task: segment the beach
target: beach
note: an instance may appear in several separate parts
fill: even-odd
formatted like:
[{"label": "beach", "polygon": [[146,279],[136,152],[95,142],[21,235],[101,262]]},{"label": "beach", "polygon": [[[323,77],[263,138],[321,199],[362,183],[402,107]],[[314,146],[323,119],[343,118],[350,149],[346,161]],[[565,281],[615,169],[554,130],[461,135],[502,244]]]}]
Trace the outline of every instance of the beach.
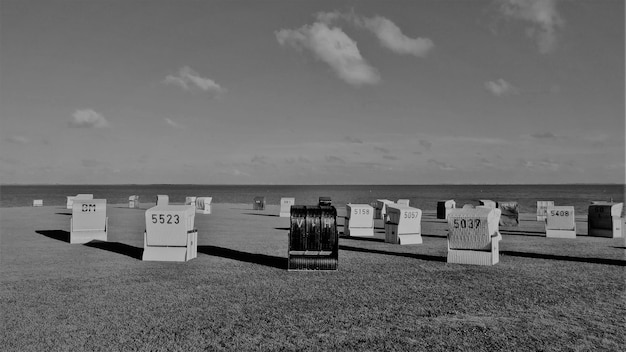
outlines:
[{"label": "beach", "polygon": [[[435,218],[435,209],[423,209],[422,226],[423,245],[398,246],[371,239],[339,238],[339,270],[330,272],[287,272],[288,218],[278,218],[279,206],[269,204],[264,211],[254,211],[251,204],[214,203],[211,215],[195,214],[195,226],[198,230],[198,257],[185,263],[141,262],[146,209],[154,204],[142,203],[140,209],[130,209],[127,204],[108,204],[108,242],[95,241],[85,244],[68,244],[71,210],[58,206],[2,208],[0,225],[2,286],[0,292],[4,324],[1,341],[6,351],[75,350],[360,350],[538,350],[617,350],[624,345],[625,301],[624,239],[588,237],[585,216],[577,216],[577,239],[544,238],[543,222],[535,222],[535,214],[521,213],[519,227],[501,227],[500,262],[493,266],[446,264],[446,222]],[[338,217],[338,231],[343,233],[342,218]],[[345,215],[344,207],[339,207],[339,215]]]}]

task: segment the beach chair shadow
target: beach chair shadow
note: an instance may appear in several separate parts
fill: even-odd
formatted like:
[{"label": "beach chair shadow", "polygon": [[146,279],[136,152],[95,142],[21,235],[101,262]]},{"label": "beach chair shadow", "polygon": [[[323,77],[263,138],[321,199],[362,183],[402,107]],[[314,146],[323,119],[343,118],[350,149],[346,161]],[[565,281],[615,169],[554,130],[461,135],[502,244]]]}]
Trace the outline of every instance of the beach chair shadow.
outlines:
[{"label": "beach chair shadow", "polygon": [[381,238],[369,237],[365,237],[349,236],[343,235],[339,238],[350,240],[362,241],[371,242],[384,242],[385,240]]},{"label": "beach chair shadow", "polygon": [[60,215],[63,215],[72,216],[72,213],[70,212],[58,212],[54,214]]},{"label": "beach chair shadow", "polygon": [[626,261],[622,260],[603,258],[591,258],[577,257],[554,255],[548,254],[534,253],[511,251],[500,251],[500,255],[520,257],[529,258],[541,259],[556,260],[564,261],[581,262],[597,264],[613,265],[618,266],[626,266]]},{"label": "beach chair shadow", "polygon": [[501,235],[513,235],[522,236],[541,237],[545,237],[546,234],[545,231],[534,231],[522,230],[524,231],[518,230],[500,230]]},{"label": "beach chair shadow", "polygon": [[280,269],[287,269],[288,266],[287,257],[279,257],[262,254],[244,252],[236,250],[209,245],[197,246],[197,251],[207,255],[230,259],[272,267]]},{"label": "beach chair shadow", "polygon": [[446,262],[448,258],[444,257],[428,255],[412,253],[404,253],[383,251],[381,250],[363,248],[340,245],[338,249],[342,250],[368,253],[379,254],[397,256],[417,259],[431,261]]},{"label": "beach chair shadow", "polygon": [[36,233],[40,234],[47,237],[57,240],[68,243],[70,242],[70,234],[68,231],[60,230],[37,230]]},{"label": "beach chair shadow", "polygon": [[264,216],[269,217],[279,217],[279,215],[274,214],[270,214],[254,213],[243,213],[241,214],[248,215]]},{"label": "beach chair shadow", "polygon": [[288,227],[277,227],[273,229],[285,231],[289,231],[291,229]]},{"label": "beach chair shadow", "polygon": [[84,244],[84,245],[88,247],[95,248],[112,252],[120,254],[125,255],[138,260],[142,260],[143,248],[131,246],[123,243],[102,241],[95,240]]}]

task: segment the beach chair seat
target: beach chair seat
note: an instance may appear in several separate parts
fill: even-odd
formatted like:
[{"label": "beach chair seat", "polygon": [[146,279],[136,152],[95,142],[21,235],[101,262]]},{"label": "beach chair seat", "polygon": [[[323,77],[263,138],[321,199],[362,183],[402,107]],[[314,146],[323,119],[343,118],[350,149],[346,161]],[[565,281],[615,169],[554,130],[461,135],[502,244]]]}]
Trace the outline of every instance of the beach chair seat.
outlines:
[{"label": "beach chair seat", "polygon": [[195,207],[196,198],[198,197],[193,196],[189,196],[185,198],[185,205],[191,205]]},{"label": "beach chair seat", "polygon": [[453,209],[456,208],[456,202],[453,200],[441,200],[437,202],[437,219],[446,219],[449,212],[449,209]]},{"label": "beach chair seat", "polygon": [[325,196],[320,196],[318,199],[318,205],[321,206],[331,206],[332,204],[332,202],[331,197]]},{"label": "beach chair seat", "polygon": [[385,242],[395,244],[405,245],[422,243],[421,230],[421,223],[422,211],[416,208],[397,204],[387,205],[386,211],[387,213],[387,220],[385,223]]},{"label": "beach chair seat", "polygon": [[288,256],[288,270],[292,271],[317,270],[336,270],[338,263],[338,237],[336,223],[337,212],[334,206],[305,206],[295,205],[291,207],[290,220],[291,223],[289,237]]},{"label": "beach chair seat", "polygon": [[280,201],[280,209],[279,216],[282,217],[290,217],[290,210],[291,206],[295,204],[295,198],[291,197],[282,197]]},{"label": "beach chair seat", "polygon": [[398,199],[396,203],[397,204],[407,206],[409,206],[410,200],[408,199]]},{"label": "beach chair seat", "polygon": [[212,197],[197,197],[195,201],[195,203],[196,213],[205,214],[211,214],[212,208]]},{"label": "beach chair seat", "polygon": [[169,196],[167,195],[157,195],[156,198],[156,206],[164,205],[168,205],[169,203]]},{"label": "beach chair seat", "polygon": [[484,200],[479,200],[479,201],[480,206],[483,206],[495,209],[498,208],[498,203],[492,200],[486,200],[482,199]]},{"label": "beach chair seat", "polygon": [[575,210],[573,206],[548,206],[546,210],[546,214],[545,227],[546,237],[553,238],[568,238],[572,239],[576,238]]},{"label": "beach chair seat", "polygon": [[255,197],[253,201],[253,210],[264,210],[265,208],[266,202],[266,198],[261,196],[257,196],[259,197]]},{"label": "beach chair seat", "polygon": [[146,228],[144,235],[144,250],[142,260],[147,261],[164,261],[185,262],[197,257],[197,231],[194,227],[195,206],[185,205],[158,205],[147,210],[145,214]]},{"label": "beach chair seat", "polygon": [[554,201],[537,201],[537,205],[536,220],[539,221],[545,221],[547,217],[547,208],[550,206],[554,206]]},{"label": "beach chair seat", "polygon": [[605,202],[593,202],[588,209],[588,235],[591,236],[613,238],[623,237],[624,216],[623,218],[623,203]]},{"label": "beach chair seat", "polygon": [[515,227],[519,225],[519,206],[518,202],[512,201],[505,202],[499,202],[498,207],[501,211],[501,213],[499,225],[502,226]]},{"label": "beach chair seat", "polygon": [[344,236],[361,237],[375,237],[374,228],[374,210],[372,206],[368,204],[352,204],[350,203],[346,205],[346,213],[344,225]]},{"label": "beach chair seat", "polygon": [[488,206],[481,206],[473,208],[452,209],[448,216],[448,247],[447,262],[450,263],[480,265],[493,265],[499,262],[499,242],[502,238],[499,232],[499,227],[500,210],[492,208]]},{"label": "beach chair seat", "polygon": [[139,207],[139,196],[137,195],[132,195],[130,196],[129,197],[129,208],[134,208]]},{"label": "beach chair seat", "polygon": [[106,215],[106,199],[74,199],[72,206],[72,215],[70,219],[70,243],[87,243],[93,240],[107,241],[108,229],[108,219]]}]

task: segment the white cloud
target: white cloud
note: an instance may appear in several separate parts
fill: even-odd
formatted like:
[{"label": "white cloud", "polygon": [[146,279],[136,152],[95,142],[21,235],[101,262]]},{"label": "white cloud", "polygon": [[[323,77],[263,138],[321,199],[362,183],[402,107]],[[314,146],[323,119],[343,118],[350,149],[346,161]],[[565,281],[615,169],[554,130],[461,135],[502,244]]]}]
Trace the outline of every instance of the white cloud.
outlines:
[{"label": "white cloud", "polygon": [[166,76],[164,83],[169,84],[173,84],[178,86],[185,90],[190,91],[195,88],[216,93],[221,93],[225,91],[221,86],[211,79],[202,77],[196,72],[186,65],[180,69],[177,76],[170,75]]},{"label": "white cloud", "polygon": [[369,65],[361,55],[356,43],[338,27],[329,28],[328,24],[321,22],[317,22],[312,25],[307,25],[295,30],[285,29],[275,32],[276,38],[280,45],[288,45],[293,47],[297,50],[301,50],[305,49],[311,51],[315,57],[329,65],[341,79],[352,85],[357,86],[369,84],[376,84],[380,81],[380,77],[376,69]]},{"label": "white cloud", "polygon": [[519,90],[508,82],[501,78],[494,81],[489,81],[484,83],[485,88],[490,92],[496,96],[500,96],[511,95],[519,93]]},{"label": "white cloud", "polygon": [[564,21],[556,9],[556,0],[501,0],[501,5],[500,10],[505,16],[530,22],[531,26],[526,29],[527,35],[535,40],[538,46],[540,53],[544,54],[553,51],[556,45],[556,30],[564,25]]},{"label": "white cloud", "polygon": [[165,122],[170,126],[174,128],[182,129],[185,127],[182,124],[178,123],[173,120],[169,118],[164,118]]},{"label": "white cloud", "polygon": [[91,128],[99,128],[108,127],[109,125],[108,121],[100,114],[90,109],[86,109],[84,110],[77,110],[73,115],[73,119],[69,123],[70,127]]},{"label": "white cloud", "polygon": [[17,135],[15,135],[7,138],[7,141],[18,144],[25,144],[29,143],[29,139],[28,139],[25,137]]},{"label": "white cloud", "polygon": [[447,163],[433,159],[429,159],[428,162],[430,164],[437,167],[441,170],[448,171],[454,170],[457,169],[453,166]]},{"label": "white cloud", "polygon": [[417,57],[424,57],[427,53],[431,51],[434,46],[433,42],[428,38],[411,38],[403,34],[400,28],[389,19],[379,16],[371,18],[362,17],[357,19],[356,23],[369,30],[377,36],[381,45],[398,54],[406,54],[413,55]]},{"label": "white cloud", "polygon": [[336,11],[334,12],[321,12],[316,15],[318,21],[329,24],[340,19],[344,19],[358,27],[367,29],[375,35],[382,46],[398,54],[404,54],[413,55],[417,57],[424,57],[435,46],[430,38],[411,38],[405,35],[399,27],[395,23],[388,19],[378,15],[370,18],[358,15],[354,13],[341,13]]}]

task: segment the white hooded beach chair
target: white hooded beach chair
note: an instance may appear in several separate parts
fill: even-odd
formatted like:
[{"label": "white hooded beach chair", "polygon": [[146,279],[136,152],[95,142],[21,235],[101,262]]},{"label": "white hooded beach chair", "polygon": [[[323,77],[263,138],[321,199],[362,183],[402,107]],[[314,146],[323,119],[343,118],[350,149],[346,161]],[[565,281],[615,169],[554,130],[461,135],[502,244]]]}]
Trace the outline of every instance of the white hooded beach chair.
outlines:
[{"label": "white hooded beach chair", "polygon": [[95,240],[107,241],[108,223],[108,219],[106,215],[106,199],[74,199],[72,207],[72,215],[70,219],[70,243],[86,243]]},{"label": "white hooded beach chair", "polygon": [[144,250],[142,260],[147,261],[169,261],[184,262],[197,257],[197,231],[194,227],[195,207],[187,205],[158,205],[147,210],[145,214],[146,228],[144,235]]},{"label": "white hooded beach chair", "polygon": [[499,226],[500,210],[484,206],[480,206],[475,208],[452,209],[448,215],[448,248],[447,263],[483,265],[493,265],[499,262],[499,242],[502,238],[499,232]]},{"label": "white hooded beach chair", "polygon": [[545,225],[546,237],[555,238],[576,238],[576,233],[575,212],[573,206],[548,206],[546,210],[546,219]]},{"label": "white hooded beach chair", "polygon": [[417,208],[396,204],[391,205],[387,205],[386,210],[387,221],[385,223],[385,242],[395,244],[405,245],[412,244],[422,244],[421,229],[421,223],[422,211]]}]

